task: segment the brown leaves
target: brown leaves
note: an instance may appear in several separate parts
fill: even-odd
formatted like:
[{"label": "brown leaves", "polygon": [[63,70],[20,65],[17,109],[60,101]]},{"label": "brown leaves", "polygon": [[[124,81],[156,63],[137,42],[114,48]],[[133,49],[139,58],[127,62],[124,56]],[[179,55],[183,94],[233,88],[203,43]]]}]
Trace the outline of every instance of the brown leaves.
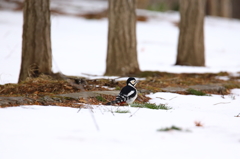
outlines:
[{"label": "brown leaves", "polygon": [[[120,91],[120,89],[126,85],[126,81],[120,81],[105,79],[100,79],[90,80],[79,77],[73,77],[55,74],[54,76],[41,75],[37,78],[29,78],[25,81],[18,84],[10,84],[0,85],[0,95],[7,97],[14,97],[18,96],[31,98],[35,100],[39,99],[44,96],[51,96],[61,94],[71,93],[85,91],[99,91],[108,90],[107,87],[114,88]],[[146,79],[139,82],[136,87],[140,92],[141,92],[135,102],[142,103],[146,102],[150,99],[142,92],[148,93],[153,92],[160,92],[162,88],[171,87],[178,87],[187,88],[191,85],[202,84],[211,84],[209,83],[218,84],[223,86],[227,89],[223,92],[216,91],[210,92],[203,91],[204,93],[211,94],[213,93],[218,94],[227,94],[230,92],[229,89],[236,88],[240,87],[240,82],[231,78],[227,81],[220,80],[216,77],[220,75],[224,75],[229,76],[226,73],[216,74],[209,73],[205,74],[178,74],[162,72],[157,72],[145,71],[138,75],[139,76],[147,77]],[[99,104],[104,102],[99,100],[95,98],[90,98],[86,99],[79,99],[79,101],[69,101],[61,105],[71,106],[74,102],[79,103]],[[116,96],[101,95],[108,102],[114,100]],[[55,102],[55,103],[38,102],[33,104],[39,104],[43,105],[48,104],[60,104]],[[195,124],[199,126],[202,124]],[[182,94],[184,92],[178,92]],[[12,105],[17,105],[13,103]]]},{"label": "brown leaves", "polygon": [[195,126],[199,127],[203,127],[203,124],[199,121],[195,121],[194,124],[195,122]]},{"label": "brown leaves", "polygon": [[[25,81],[19,84],[10,84],[0,85],[0,89],[1,95],[8,96],[20,96],[28,94],[29,95],[41,95],[56,94],[60,94],[78,92],[83,91],[81,90],[88,91],[96,91],[107,90],[106,88],[102,88],[101,85],[97,87],[95,86],[99,83],[97,82],[90,82],[90,84],[78,85],[77,84],[73,85],[72,83],[67,80],[62,79],[58,79],[58,80],[50,78],[49,76],[44,75],[37,78],[29,78]],[[79,88],[74,85],[81,86],[82,89]]]}]

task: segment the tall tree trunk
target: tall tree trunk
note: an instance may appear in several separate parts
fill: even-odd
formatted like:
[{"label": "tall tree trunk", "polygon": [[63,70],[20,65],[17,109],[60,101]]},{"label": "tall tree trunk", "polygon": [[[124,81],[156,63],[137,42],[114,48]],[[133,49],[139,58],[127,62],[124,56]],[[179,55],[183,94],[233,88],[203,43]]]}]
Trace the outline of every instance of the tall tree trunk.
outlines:
[{"label": "tall tree trunk", "polygon": [[105,75],[113,75],[124,76],[136,73],[140,71],[137,58],[136,37],[136,15],[135,11],[136,5],[136,0],[109,0],[109,5],[108,18],[109,22],[108,31],[108,41],[106,66],[106,70]]},{"label": "tall tree trunk", "polygon": [[180,31],[178,43],[178,51],[176,65],[200,66],[205,66],[204,44],[204,26],[205,4],[205,0],[181,0],[180,3],[180,14],[181,18],[180,25]]},{"label": "tall tree trunk", "polygon": [[238,0],[232,0],[232,17],[234,18],[236,18],[240,19],[240,1]]},{"label": "tall tree trunk", "polygon": [[20,73],[19,78],[19,82],[24,80],[28,77],[37,77],[40,73],[47,74],[52,74],[52,60],[50,26],[50,4],[49,0],[24,0],[24,19],[22,39],[22,60]]},{"label": "tall tree trunk", "polygon": [[137,8],[142,9],[146,9],[148,7],[149,3],[150,0],[137,0]]},{"label": "tall tree trunk", "polygon": [[220,16],[223,17],[227,18],[231,18],[232,16],[232,0],[221,0],[220,3],[221,1],[220,5],[221,4]]},{"label": "tall tree trunk", "polygon": [[207,13],[212,16],[217,16],[221,17],[230,18],[232,17],[232,0],[207,0]]}]

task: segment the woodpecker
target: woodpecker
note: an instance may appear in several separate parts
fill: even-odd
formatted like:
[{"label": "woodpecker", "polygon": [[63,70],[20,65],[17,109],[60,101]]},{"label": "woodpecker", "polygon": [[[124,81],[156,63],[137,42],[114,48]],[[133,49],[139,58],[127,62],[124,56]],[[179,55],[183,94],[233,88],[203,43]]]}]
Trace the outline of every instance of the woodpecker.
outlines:
[{"label": "woodpecker", "polygon": [[135,100],[137,97],[137,91],[135,87],[138,82],[135,78],[131,77],[126,81],[126,86],[122,88],[119,94],[114,101],[112,101],[105,104],[108,105],[123,103],[127,103],[130,107],[130,103],[131,105]]}]

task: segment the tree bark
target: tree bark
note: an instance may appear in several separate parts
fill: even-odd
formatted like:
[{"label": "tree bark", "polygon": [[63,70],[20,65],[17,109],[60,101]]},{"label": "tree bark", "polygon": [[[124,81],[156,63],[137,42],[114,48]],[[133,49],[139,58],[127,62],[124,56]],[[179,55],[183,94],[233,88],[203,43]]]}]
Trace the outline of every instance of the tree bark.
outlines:
[{"label": "tree bark", "polygon": [[232,17],[234,18],[236,18],[240,19],[240,1],[238,0],[232,0]]},{"label": "tree bark", "polygon": [[135,11],[136,5],[136,0],[109,0],[109,5],[108,18],[109,22],[108,29],[108,44],[107,51],[106,70],[105,75],[111,75],[124,76],[136,73],[140,71],[138,62],[137,57],[137,50],[136,45],[137,47],[136,36],[136,15]]},{"label": "tree bark", "polygon": [[207,13],[212,16],[217,16],[221,17],[230,18],[232,17],[232,0],[207,0]]},{"label": "tree bark", "polygon": [[181,18],[180,25],[180,31],[178,43],[178,51],[176,65],[198,66],[205,66],[204,44],[204,26],[205,4],[205,0],[181,0],[180,3],[180,14]]},{"label": "tree bark", "polygon": [[28,77],[36,77],[43,73],[44,74],[52,74],[52,62],[51,41],[50,28],[51,24],[50,23],[50,4],[49,0],[25,0],[24,5],[24,19],[22,39],[22,60],[20,73],[19,78],[19,82],[23,81]]}]

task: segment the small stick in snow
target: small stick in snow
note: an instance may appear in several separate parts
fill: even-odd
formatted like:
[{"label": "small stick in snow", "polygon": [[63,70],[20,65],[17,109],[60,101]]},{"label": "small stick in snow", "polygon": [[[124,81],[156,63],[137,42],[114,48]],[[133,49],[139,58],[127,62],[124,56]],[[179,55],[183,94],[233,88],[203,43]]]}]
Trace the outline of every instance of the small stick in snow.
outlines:
[{"label": "small stick in snow", "polygon": [[227,104],[232,102],[222,102],[214,104],[214,105],[223,104]]},{"label": "small stick in snow", "polygon": [[81,110],[81,106],[80,106],[78,111],[77,112],[78,114]]},{"label": "small stick in snow", "polygon": [[136,115],[136,112],[141,108],[139,107],[134,113],[129,116],[129,118],[133,116],[135,113]]},{"label": "small stick in snow", "polygon": [[114,117],[115,115],[112,109],[112,105],[111,107],[111,110],[109,110],[106,106],[105,108],[113,114]]},{"label": "small stick in snow", "polygon": [[171,100],[177,97],[176,95],[175,97],[174,97],[168,100]]},{"label": "small stick in snow", "polygon": [[94,115],[92,110],[90,109],[89,108],[90,113],[96,128],[98,131],[100,130]]},{"label": "small stick in snow", "polygon": [[161,97],[156,97],[163,100],[167,100]]}]

